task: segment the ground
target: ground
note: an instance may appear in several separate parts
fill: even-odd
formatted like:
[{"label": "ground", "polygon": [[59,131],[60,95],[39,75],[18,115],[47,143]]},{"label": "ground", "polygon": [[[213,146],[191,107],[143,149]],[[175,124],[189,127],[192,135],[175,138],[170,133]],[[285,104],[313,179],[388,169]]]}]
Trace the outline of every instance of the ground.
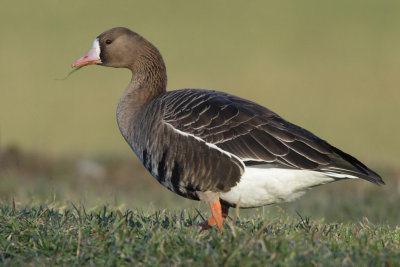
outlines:
[{"label": "ground", "polygon": [[40,154],[24,153],[14,147],[5,149],[0,172],[0,265],[15,266],[30,264],[36,266],[60,265],[64,266],[85,265],[109,266],[122,265],[161,265],[256,266],[274,265],[279,266],[297,265],[314,266],[400,266],[400,215],[398,211],[399,191],[397,170],[376,170],[384,176],[387,186],[377,186],[362,180],[347,180],[315,188],[302,198],[292,203],[247,210],[231,210],[223,232],[216,229],[205,231],[187,228],[211,215],[206,205],[176,196],[158,184],[139,163],[128,159],[104,159],[92,160],[77,158],[55,158]]},{"label": "ground", "polygon": [[400,228],[373,224],[365,218],[357,223],[327,223],[322,220],[313,220],[299,216],[292,220],[283,213],[279,217],[268,220],[260,218],[229,218],[222,233],[216,229],[205,231],[187,228],[200,220],[201,214],[194,209],[175,212],[164,210],[151,213],[144,211],[111,209],[104,207],[89,212],[82,206],[74,206],[65,210],[43,206],[37,206],[13,209],[12,205],[4,205],[0,206],[0,244],[2,251],[0,262],[5,265],[23,265],[27,263],[40,266],[57,265],[71,266],[78,265],[101,266],[132,265],[159,266],[191,266],[195,265],[220,266],[264,266],[268,265],[281,266],[400,266]]}]

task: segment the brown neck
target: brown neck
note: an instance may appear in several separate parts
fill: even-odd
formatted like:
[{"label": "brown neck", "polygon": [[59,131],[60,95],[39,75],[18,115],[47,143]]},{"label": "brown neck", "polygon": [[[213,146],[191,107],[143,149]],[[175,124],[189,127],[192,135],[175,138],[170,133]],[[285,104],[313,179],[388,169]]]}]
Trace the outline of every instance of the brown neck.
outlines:
[{"label": "brown neck", "polygon": [[132,77],[131,81],[121,97],[117,109],[117,121],[122,135],[126,138],[135,121],[137,116],[143,108],[151,102],[155,98],[162,93],[166,91],[167,78],[165,65],[161,56],[157,49],[150,47],[150,49],[144,51],[143,55],[139,56],[133,65],[128,68],[132,71]]}]

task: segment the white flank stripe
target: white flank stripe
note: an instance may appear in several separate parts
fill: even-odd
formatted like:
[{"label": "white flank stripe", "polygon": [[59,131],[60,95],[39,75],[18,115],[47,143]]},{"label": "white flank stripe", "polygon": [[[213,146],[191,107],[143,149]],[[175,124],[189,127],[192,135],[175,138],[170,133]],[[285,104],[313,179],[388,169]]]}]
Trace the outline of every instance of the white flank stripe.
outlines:
[{"label": "white flank stripe", "polygon": [[165,123],[169,126],[176,132],[184,136],[189,136],[194,138],[199,141],[204,143],[208,146],[214,149],[219,151],[224,154],[225,154],[231,158],[236,158],[240,163],[242,168],[243,168],[244,170],[245,166],[242,160],[237,156],[229,152],[222,149],[211,143],[206,142],[206,141],[201,138],[189,133],[184,132],[178,129],[177,129],[170,124],[166,122]]}]

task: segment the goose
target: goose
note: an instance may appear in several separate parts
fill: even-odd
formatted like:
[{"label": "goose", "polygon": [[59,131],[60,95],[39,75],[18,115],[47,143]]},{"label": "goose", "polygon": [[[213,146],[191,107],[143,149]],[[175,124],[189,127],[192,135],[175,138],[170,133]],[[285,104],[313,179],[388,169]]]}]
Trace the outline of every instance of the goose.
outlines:
[{"label": "goose", "polygon": [[212,216],[198,225],[205,229],[215,226],[223,230],[223,221],[228,215],[229,207],[253,208],[271,204],[293,201],[313,187],[340,180],[360,178],[379,185],[384,183],[381,177],[354,157],[338,149],[309,131],[287,121],[269,109],[253,102],[227,93],[212,90],[194,89],[185,89],[166,91],[167,80],[166,69],[162,56],[156,47],[140,35],[125,27],[116,27],[102,33],[95,39],[91,48],[87,54],[73,62],[72,66],[76,68],[91,65],[98,65],[117,68],[128,68],[132,73],[132,78],[119,101],[116,114],[118,126],[122,135],[133,151],[150,173],[162,185],[176,194],[189,199],[202,201],[209,204]]}]

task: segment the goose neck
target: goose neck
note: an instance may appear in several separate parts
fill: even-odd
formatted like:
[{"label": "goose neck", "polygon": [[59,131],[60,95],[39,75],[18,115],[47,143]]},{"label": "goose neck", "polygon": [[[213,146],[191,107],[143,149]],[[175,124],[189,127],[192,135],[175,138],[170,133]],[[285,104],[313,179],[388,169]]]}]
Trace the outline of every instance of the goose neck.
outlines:
[{"label": "goose neck", "polygon": [[120,99],[117,110],[117,119],[118,125],[123,136],[127,138],[140,112],[155,98],[166,91],[166,79],[167,81],[165,66],[162,58],[157,61],[151,60],[145,63],[140,62],[131,68],[132,74],[131,80],[128,86],[125,90]]}]

